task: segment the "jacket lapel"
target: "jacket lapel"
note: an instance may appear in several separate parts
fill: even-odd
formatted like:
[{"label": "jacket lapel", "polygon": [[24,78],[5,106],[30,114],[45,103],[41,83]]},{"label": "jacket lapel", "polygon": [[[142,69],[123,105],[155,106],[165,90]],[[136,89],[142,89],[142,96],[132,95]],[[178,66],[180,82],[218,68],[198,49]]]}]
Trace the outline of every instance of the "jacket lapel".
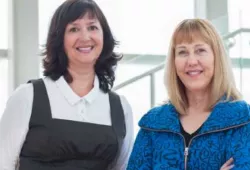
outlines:
[{"label": "jacket lapel", "polygon": [[[242,124],[250,122],[249,105],[244,101],[235,101],[233,102],[228,101],[224,102],[220,102],[215,106],[207,120],[204,123],[199,133],[206,133],[214,131],[219,131],[224,129],[231,128],[242,125]],[[152,109],[146,114],[143,117],[139,122],[139,127],[146,128],[158,131],[168,131],[176,133],[180,133],[180,124],[177,111],[172,104],[169,103],[162,106],[157,107]]]},{"label": "jacket lapel", "polygon": [[200,133],[207,133],[209,132],[222,130],[224,129],[236,127],[249,122],[250,120],[249,109],[249,105],[244,101],[236,101],[232,102],[223,102],[219,103],[215,106],[207,120],[205,121],[201,130]]}]

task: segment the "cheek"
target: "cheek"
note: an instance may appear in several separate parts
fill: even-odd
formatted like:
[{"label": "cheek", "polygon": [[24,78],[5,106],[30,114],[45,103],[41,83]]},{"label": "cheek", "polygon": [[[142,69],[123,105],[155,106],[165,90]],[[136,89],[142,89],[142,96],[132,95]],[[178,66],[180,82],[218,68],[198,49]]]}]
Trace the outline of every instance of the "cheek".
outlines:
[{"label": "cheek", "polygon": [[215,74],[214,73],[215,68],[213,64],[212,63],[211,70],[211,74]]},{"label": "cheek", "polygon": [[104,40],[103,31],[98,31],[100,32],[95,32],[93,35],[93,36],[95,40],[96,41],[100,44],[103,44],[103,38]]},{"label": "cheek", "polygon": [[213,60],[209,60],[205,62],[206,64],[205,65],[207,69],[210,74],[214,74],[214,68],[215,70],[214,61]]},{"label": "cheek", "polygon": [[65,51],[68,51],[69,47],[68,43],[66,42],[68,41],[64,41],[64,47]]},{"label": "cheek", "polygon": [[206,59],[204,62],[205,62],[208,68],[210,68],[210,70],[214,70],[215,65],[214,67],[215,63],[215,59],[213,54],[210,54]]},{"label": "cheek", "polygon": [[70,48],[72,47],[71,43],[72,45],[70,37],[66,36],[64,39],[64,48],[66,53],[70,52]]},{"label": "cheek", "polygon": [[185,62],[183,60],[179,59],[175,59],[175,68],[178,75],[179,73],[184,71],[185,69]]},{"label": "cheek", "polygon": [[98,43],[100,47],[103,47],[103,35],[101,33],[99,36],[98,34],[95,38]]},{"label": "cheek", "polygon": [[96,40],[97,44],[98,43],[97,47],[97,51],[95,52],[99,53],[96,55],[100,55],[103,50],[104,42],[103,43],[103,38],[101,37],[97,37]]},{"label": "cheek", "polygon": [[102,50],[104,43],[102,37],[99,41],[100,47]]}]

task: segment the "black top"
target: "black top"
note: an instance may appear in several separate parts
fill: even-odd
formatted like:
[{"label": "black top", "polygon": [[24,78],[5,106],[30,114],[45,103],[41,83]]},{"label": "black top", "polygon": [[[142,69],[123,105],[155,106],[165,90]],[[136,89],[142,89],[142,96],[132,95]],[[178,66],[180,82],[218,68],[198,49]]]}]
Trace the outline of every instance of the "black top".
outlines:
[{"label": "black top", "polygon": [[33,82],[34,90],[34,95],[32,112],[29,126],[29,130],[22,148],[20,155],[20,165],[19,170],[105,170],[114,162],[117,156],[119,147],[126,133],[124,115],[119,96],[112,92],[109,93],[112,126],[103,125],[52,118],[49,100],[45,85],[42,79],[40,79]]},{"label": "black top", "polygon": [[187,148],[189,145],[190,140],[198,134],[202,126],[195,131],[194,133],[190,134],[185,131],[180,121],[180,125],[181,133],[184,137],[185,139],[185,144]]}]

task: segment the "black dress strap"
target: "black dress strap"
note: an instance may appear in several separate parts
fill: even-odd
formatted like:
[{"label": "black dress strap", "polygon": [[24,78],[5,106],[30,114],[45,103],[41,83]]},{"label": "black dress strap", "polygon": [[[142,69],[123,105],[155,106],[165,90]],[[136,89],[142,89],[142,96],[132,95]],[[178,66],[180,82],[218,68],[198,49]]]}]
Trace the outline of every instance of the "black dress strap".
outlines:
[{"label": "black dress strap", "polygon": [[109,99],[111,111],[111,116],[112,126],[119,140],[123,140],[126,134],[126,129],[125,122],[124,113],[121,102],[119,95],[114,92],[109,92]]},{"label": "black dress strap", "polygon": [[46,125],[51,118],[51,110],[48,96],[45,84],[44,83],[43,79],[38,79],[34,80],[31,80],[27,82],[33,84],[33,89],[34,93],[33,100],[32,112],[30,122],[30,126],[32,126],[32,123],[36,123],[36,124],[40,122],[44,124],[45,123]]},{"label": "black dress strap", "polygon": [[110,91],[109,94],[109,98],[111,114],[112,127],[117,137],[118,145],[118,151],[116,155],[116,157],[113,161],[110,166],[112,167],[114,166],[121,151],[120,149],[126,134],[126,127],[125,122],[124,113],[119,95],[114,92]]}]

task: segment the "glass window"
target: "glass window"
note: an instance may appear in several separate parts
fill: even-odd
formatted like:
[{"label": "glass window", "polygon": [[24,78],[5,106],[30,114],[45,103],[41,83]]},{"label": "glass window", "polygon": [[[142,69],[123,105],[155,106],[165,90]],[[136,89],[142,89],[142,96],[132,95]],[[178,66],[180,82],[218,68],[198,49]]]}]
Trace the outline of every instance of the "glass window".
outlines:
[{"label": "glass window", "polygon": [[45,44],[47,36],[47,34],[50,22],[51,19],[53,14],[58,6],[66,0],[39,0],[39,19],[39,43],[40,47]]},{"label": "glass window", "polygon": [[240,68],[233,68],[233,72],[236,86],[239,91],[243,90],[242,89],[241,83],[242,77],[242,73]]},{"label": "glass window", "polygon": [[248,102],[250,102],[250,90],[249,86],[250,84],[250,80],[248,78],[250,74],[250,68],[245,68],[243,69],[242,70],[242,89],[241,93],[242,93],[244,99]]},{"label": "glass window", "polygon": [[131,105],[133,111],[134,125],[135,134],[139,131],[138,122],[143,115],[151,108],[150,103],[150,81],[149,77],[146,77],[131,84],[127,86],[118,90],[117,92],[122,95],[126,96],[127,99]]},{"label": "glass window", "polygon": [[[245,58],[250,59],[250,32],[246,33],[242,33],[241,36],[241,50],[242,50],[241,54],[242,58]],[[250,26],[249,27],[250,29]]]},{"label": "glass window", "polygon": [[7,42],[8,34],[8,0],[1,0],[0,3],[0,24],[1,22],[0,31],[0,49],[7,49],[8,45],[8,40]]},{"label": "glass window", "polygon": [[102,8],[115,34],[117,39],[120,43],[118,50],[124,53],[135,54],[166,54],[168,43],[173,30],[177,23],[186,18],[192,18],[194,15],[194,0],[181,0],[171,1],[171,6],[169,1],[163,0],[151,1],[153,0],[115,0],[103,1],[99,0],[100,7]]},{"label": "glass window", "polygon": [[[8,62],[7,58],[3,58],[3,56],[0,56],[0,82],[1,80],[0,87],[0,118],[1,116],[3,111],[5,107],[8,95]],[[8,39],[7,41],[8,35],[8,0],[1,0],[0,3],[0,24],[1,22],[0,31],[0,50],[4,50],[8,48]]]},{"label": "glass window", "polygon": [[231,32],[240,28],[249,28],[250,26],[249,18],[250,14],[249,5],[250,5],[250,1],[248,0],[236,0],[238,1],[232,0],[228,0],[228,4],[229,22],[229,32]]},{"label": "glass window", "polygon": [[[241,58],[245,61],[242,64],[241,68],[234,68],[234,72],[236,81],[237,88],[241,91],[242,94],[244,99],[248,102],[250,102],[250,92],[249,87],[250,81],[248,81],[248,77],[250,73],[250,66],[248,61],[250,58],[250,33],[246,32],[245,32],[238,35],[234,38],[235,45],[229,50],[230,57],[235,58]],[[231,32],[237,30],[241,28],[250,28],[250,24],[249,19],[250,12],[249,8],[248,8],[250,4],[249,0],[237,0],[239,1],[232,0],[228,0],[229,25],[229,31]]]},{"label": "glass window", "polygon": [[[46,41],[47,37],[47,35],[51,18],[55,11],[58,6],[66,0],[39,0],[38,4],[39,14],[39,49],[41,50]],[[44,76],[43,75],[42,70],[43,72],[42,63],[40,63],[40,64],[40,77]]]},{"label": "glass window", "polygon": [[165,102],[166,102],[167,98],[167,93],[166,89],[164,85],[164,70],[159,70],[161,71],[156,72],[155,77],[155,101],[156,101],[155,105],[160,105]]},{"label": "glass window", "polygon": [[0,81],[1,79],[0,88],[0,116],[0,118],[4,110],[8,96],[8,62],[7,58],[1,58],[1,55],[0,58]]}]

